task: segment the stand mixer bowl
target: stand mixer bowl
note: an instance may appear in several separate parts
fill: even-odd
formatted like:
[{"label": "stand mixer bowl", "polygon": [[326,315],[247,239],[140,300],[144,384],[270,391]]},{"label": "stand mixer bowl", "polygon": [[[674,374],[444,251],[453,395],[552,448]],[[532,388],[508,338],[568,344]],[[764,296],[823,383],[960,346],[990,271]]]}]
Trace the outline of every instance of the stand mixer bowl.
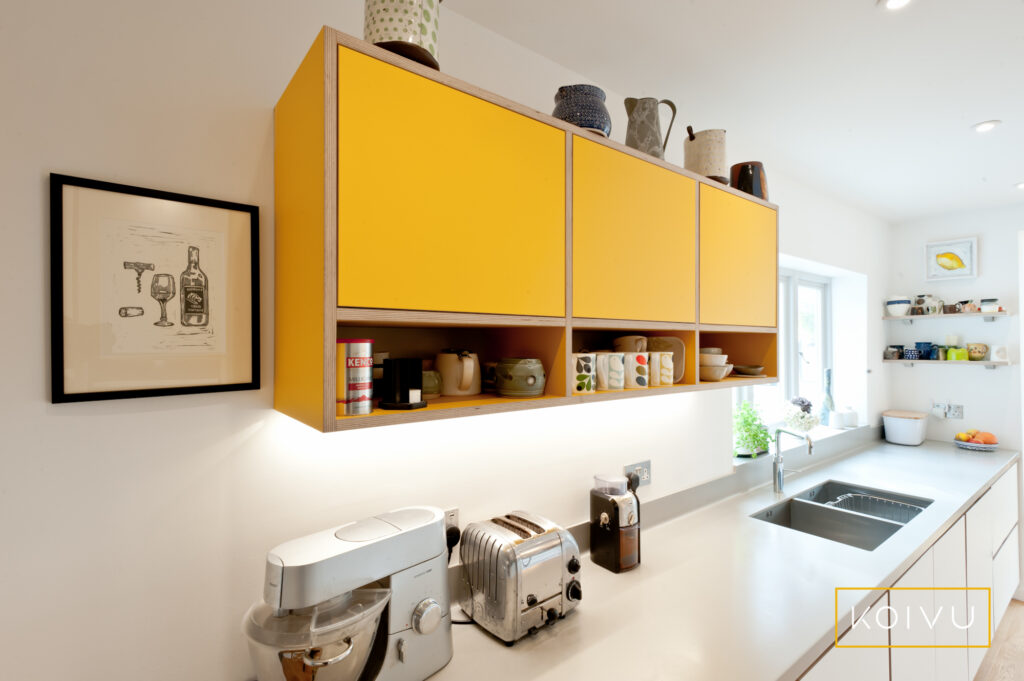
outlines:
[{"label": "stand mixer bowl", "polygon": [[243,629],[248,639],[249,649],[258,681],[356,681],[365,667],[375,638],[382,614],[391,596],[390,589],[359,589],[309,608],[281,612],[262,602],[252,605],[243,621]]}]

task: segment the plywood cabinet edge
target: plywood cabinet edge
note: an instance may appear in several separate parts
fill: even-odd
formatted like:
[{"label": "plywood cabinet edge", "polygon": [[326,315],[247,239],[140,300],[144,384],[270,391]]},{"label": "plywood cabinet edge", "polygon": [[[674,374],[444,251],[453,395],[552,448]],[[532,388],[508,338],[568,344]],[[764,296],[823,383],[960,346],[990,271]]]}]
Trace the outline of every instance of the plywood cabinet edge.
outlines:
[{"label": "plywood cabinet edge", "polygon": [[[565,327],[565,367],[552,367],[550,371],[563,371],[569,386],[573,332],[572,285],[572,140],[575,135],[692,179],[696,183],[695,284],[699,287],[699,194],[704,184],[777,212],[774,204],[717,184],[684,169],[603,138],[596,138],[569,124],[410,61],[328,27],[324,26],[275,109],[275,409],[324,432],[353,428],[336,417],[336,338],[345,314],[338,307],[339,256],[338,247],[338,71],[339,47],[347,48],[561,130],[565,135],[565,315],[555,325]],[[671,392],[728,388],[737,385],[773,382],[775,378],[673,386]],[[446,409],[444,416],[406,415],[410,421],[443,418],[495,411],[495,409]],[[402,313],[409,312],[408,326],[430,324],[431,314],[396,310],[393,325],[402,325]],[[708,328],[717,332],[774,333],[775,328],[735,327]],[[695,323],[685,327],[699,329],[699,289],[695,291]],[[589,401],[645,395],[601,395]],[[565,395],[567,404],[589,400]],[[520,317],[522,327],[531,325],[529,317]],[[651,322],[651,330],[663,328],[659,322]],[[543,407],[563,403],[555,398]],[[483,318],[467,324],[482,326]],[[664,326],[685,326],[667,321]],[[458,318],[447,325],[460,326]],[[385,421],[398,420],[389,415]]]}]

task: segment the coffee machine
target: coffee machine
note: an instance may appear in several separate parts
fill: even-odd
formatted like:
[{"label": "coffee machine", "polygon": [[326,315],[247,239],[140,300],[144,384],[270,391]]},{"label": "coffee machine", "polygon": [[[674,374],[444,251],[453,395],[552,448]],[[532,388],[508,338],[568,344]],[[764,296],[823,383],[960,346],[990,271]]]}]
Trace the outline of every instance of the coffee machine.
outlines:
[{"label": "coffee machine", "polygon": [[590,496],[590,554],[593,562],[617,574],[632,569],[640,564],[640,517],[639,502],[626,477],[618,475],[595,475],[595,484]]},{"label": "coffee machine", "polygon": [[249,610],[243,622],[258,681],[280,681],[337,679],[341,681],[422,681],[445,666],[452,657],[451,619],[448,580],[448,555],[442,509],[410,506],[282,543],[267,554],[263,599]]}]

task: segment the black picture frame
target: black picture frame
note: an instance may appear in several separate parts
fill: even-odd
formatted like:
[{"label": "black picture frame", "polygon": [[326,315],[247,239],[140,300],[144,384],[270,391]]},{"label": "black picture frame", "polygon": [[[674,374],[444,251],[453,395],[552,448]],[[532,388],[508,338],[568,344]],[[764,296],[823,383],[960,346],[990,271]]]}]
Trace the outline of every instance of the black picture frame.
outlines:
[{"label": "black picture frame", "polygon": [[[54,173],[49,175],[50,189],[51,376],[51,403],[63,403],[250,390],[258,390],[261,384],[260,367],[260,317],[259,210],[258,206]],[[249,379],[235,382],[164,387],[68,391],[66,382],[65,273],[65,240],[66,220],[64,194],[69,187],[175,202],[241,213],[248,217],[249,265],[248,269],[250,322],[247,326],[250,336]],[[141,288],[142,272],[137,276]]]}]

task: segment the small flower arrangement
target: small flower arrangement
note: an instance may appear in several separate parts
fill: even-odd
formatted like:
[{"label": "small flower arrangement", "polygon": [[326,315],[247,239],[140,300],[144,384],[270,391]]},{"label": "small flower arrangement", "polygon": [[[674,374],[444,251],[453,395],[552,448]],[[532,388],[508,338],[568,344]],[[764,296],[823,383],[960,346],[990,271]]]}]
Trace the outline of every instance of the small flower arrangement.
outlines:
[{"label": "small flower arrangement", "polygon": [[792,400],[787,408],[784,419],[787,426],[799,431],[806,432],[818,426],[820,422],[819,418],[812,414],[812,403],[806,399],[801,397],[797,397]]},{"label": "small flower arrangement", "polygon": [[744,455],[756,458],[760,453],[767,453],[771,439],[769,432],[756,409],[747,401],[743,401],[739,408],[734,416],[734,424],[735,446],[734,456]]}]

